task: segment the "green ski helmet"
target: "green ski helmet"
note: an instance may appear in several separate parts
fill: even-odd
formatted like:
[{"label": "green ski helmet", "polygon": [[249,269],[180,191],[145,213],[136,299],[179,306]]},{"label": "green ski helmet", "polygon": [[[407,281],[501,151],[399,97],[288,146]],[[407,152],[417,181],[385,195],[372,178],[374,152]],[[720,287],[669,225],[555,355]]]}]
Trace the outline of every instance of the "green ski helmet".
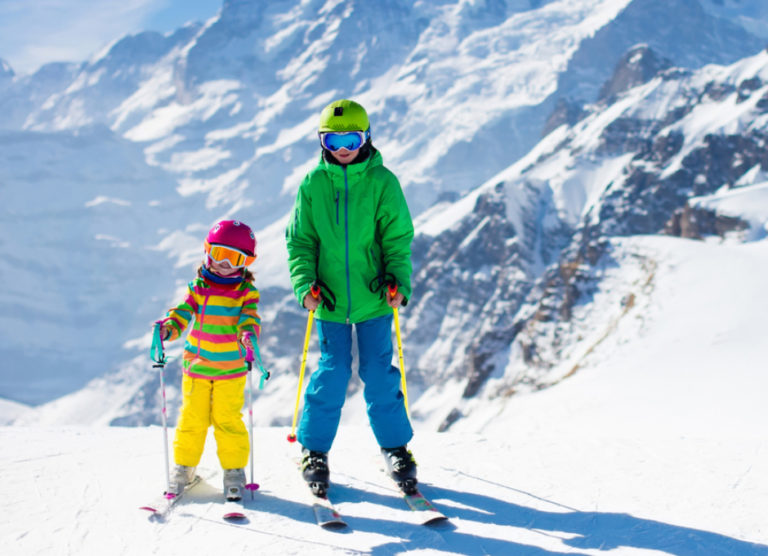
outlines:
[{"label": "green ski helmet", "polygon": [[351,100],[341,99],[333,102],[326,106],[321,112],[318,132],[323,133],[327,132],[368,131],[370,126],[368,116],[363,106],[356,102]]}]

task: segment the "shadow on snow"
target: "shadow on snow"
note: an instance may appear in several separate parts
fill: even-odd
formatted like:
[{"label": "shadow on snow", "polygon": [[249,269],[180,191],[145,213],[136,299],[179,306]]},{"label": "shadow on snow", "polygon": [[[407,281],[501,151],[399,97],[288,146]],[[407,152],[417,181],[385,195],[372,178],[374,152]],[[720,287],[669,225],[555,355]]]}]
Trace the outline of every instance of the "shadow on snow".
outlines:
[{"label": "shadow on snow", "polygon": [[[574,549],[611,550],[624,547],[660,551],[680,556],[717,555],[768,555],[768,546],[740,540],[717,533],[636,517],[628,514],[577,510],[518,489],[462,473],[467,477],[496,486],[499,491],[506,490],[557,506],[559,511],[535,509],[487,495],[448,489],[429,484],[422,484],[423,493],[439,505],[450,521],[431,526],[411,525],[398,519],[370,518],[344,514],[350,528],[342,532],[360,531],[390,536],[398,539],[375,547],[369,553],[375,556],[387,556],[408,551],[431,549],[470,555],[483,554],[546,555],[573,553]],[[480,523],[495,526],[520,528],[554,538],[573,549],[566,552],[558,552],[527,544],[462,532],[461,521]],[[246,509],[279,515],[301,522],[314,523],[311,504],[285,500],[271,493],[262,491],[256,495],[258,502],[246,501]],[[404,505],[395,492],[383,494],[342,484],[333,484],[333,498],[336,504],[365,502],[403,510]],[[221,501],[221,491],[204,482],[189,498],[199,503]],[[247,525],[241,528],[275,536],[275,531],[261,531]],[[296,541],[319,544],[296,537]]]},{"label": "shadow on snow", "polygon": [[[513,527],[535,531],[547,537],[555,538],[574,549],[611,550],[624,547],[660,551],[680,556],[719,555],[768,555],[768,546],[740,540],[717,533],[636,517],[629,514],[575,510],[550,501],[544,501],[560,507],[562,511],[548,511],[535,509],[482,494],[452,490],[424,483],[422,489],[456,525],[449,522],[432,526],[414,526],[413,534],[403,540],[403,522],[355,517],[350,516],[347,521],[354,530],[393,535],[400,540],[376,546],[370,554],[382,556],[422,549],[441,550],[463,554],[505,554],[528,555],[573,553],[573,550],[559,552],[516,542],[461,532],[461,521],[474,522],[504,527]],[[385,495],[363,491],[344,485],[334,485],[334,499],[340,501],[365,501],[395,508],[403,507],[397,494]],[[498,483],[498,490],[508,490],[534,498],[533,494]]]}]

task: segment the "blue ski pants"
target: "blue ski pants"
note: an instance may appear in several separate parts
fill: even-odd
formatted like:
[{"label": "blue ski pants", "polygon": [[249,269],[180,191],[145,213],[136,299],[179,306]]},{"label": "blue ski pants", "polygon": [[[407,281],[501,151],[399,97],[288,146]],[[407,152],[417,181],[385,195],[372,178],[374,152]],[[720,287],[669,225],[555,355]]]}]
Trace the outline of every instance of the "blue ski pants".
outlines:
[{"label": "blue ski pants", "polygon": [[403,395],[400,390],[401,372],[392,365],[393,350],[391,332],[393,316],[387,315],[352,325],[318,320],[317,327],[321,355],[317,370],[312,373],[304,397],[304,407],[298,430],[298,440],[304,447],[314,451],[328,452],[336,435],[352,369],[352,329],[356,331],[359,356],[359,375],[364,384],[364,396],[369,421],[378,444],[385,449],[406,445],[414,434],[406,411]]}]

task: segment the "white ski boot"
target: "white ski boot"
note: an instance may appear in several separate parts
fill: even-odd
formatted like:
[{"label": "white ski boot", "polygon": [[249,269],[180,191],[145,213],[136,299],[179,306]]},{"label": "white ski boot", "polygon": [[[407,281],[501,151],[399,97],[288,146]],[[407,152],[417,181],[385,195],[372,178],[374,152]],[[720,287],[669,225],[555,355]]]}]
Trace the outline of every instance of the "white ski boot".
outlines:
[{"label": "white ski boot", "polygon": [[190,466],[176,465],[170,475],[169,494],[179,495],[190,482],[194,479],[195,475],[196,467]]},{"label": "white ski boot", "polygon": [[225,497],[229,501],[238,501],[242,499],[245,488],[246,480],[244,469],[239,468],[237,469],[224,469],[223,474],[223,488]]}]

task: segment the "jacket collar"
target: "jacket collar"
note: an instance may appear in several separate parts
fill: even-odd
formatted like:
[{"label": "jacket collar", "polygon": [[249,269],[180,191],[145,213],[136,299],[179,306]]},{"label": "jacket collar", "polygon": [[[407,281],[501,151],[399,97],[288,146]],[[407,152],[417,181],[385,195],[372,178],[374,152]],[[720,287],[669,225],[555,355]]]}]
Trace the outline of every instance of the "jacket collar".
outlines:
[{"label": "jacket collar", "polygon": [[244,277],[242,273],[232,277],[221,277],[208,270],[204,266],[201,270],[201,276],[208,285],[215,288],[224,289],[235,289],[244,281]]},{"label": "jacket collar", "polygon": [[320,160],[320,164],[326,171],[335,176],[343,176],[345,171],[348,176],[360,174],[375,166],[380,166],[383,162],[380,152],[371,146],[370,149],[370,155],[362,161],[344,166],[328,161],[321,152]]}]

